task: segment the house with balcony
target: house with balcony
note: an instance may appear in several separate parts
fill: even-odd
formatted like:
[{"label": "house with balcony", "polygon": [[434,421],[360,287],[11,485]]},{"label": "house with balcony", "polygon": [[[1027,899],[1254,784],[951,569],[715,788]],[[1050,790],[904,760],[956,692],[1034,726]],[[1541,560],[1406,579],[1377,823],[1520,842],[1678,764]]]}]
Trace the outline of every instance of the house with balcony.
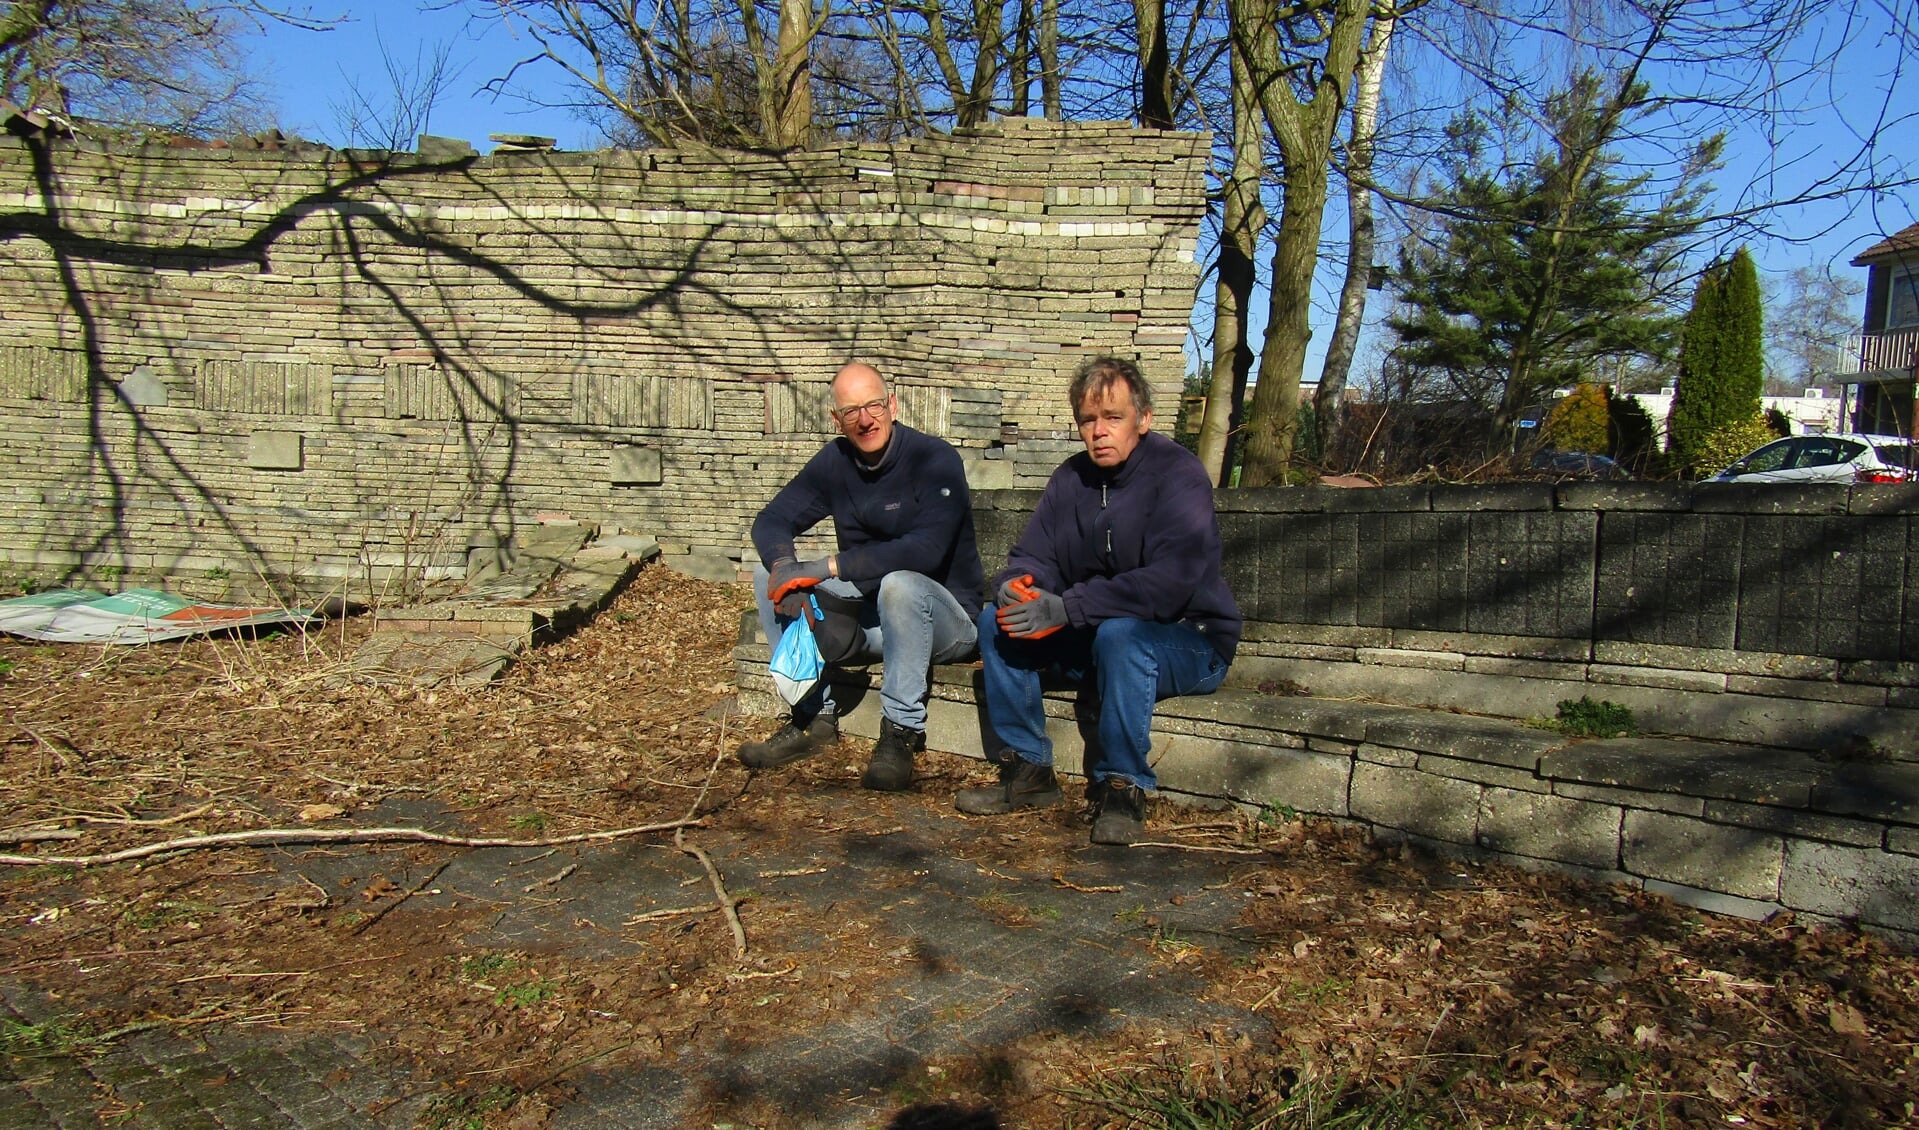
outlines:
[{"label": "house with balcony", "polygon": [[1868,268],[1863,333],[1848,340],[1849,371],[1838,374],[1847,402],[1840,416],[1857,432],[1913,437],[1919,418],[1915,416],[1915,381],[1919,379],[1919,223],[1913,224],[1867,248],[1851,261],[1852,266]]}]

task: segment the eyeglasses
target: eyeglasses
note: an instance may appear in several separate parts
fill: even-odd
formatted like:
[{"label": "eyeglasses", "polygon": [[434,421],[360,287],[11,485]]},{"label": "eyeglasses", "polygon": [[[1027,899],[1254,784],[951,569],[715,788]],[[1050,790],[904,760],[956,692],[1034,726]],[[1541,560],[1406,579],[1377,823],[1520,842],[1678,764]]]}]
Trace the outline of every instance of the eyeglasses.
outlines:
[{"label": "eyeglasses", "polygon": [[887,412],[890,397],[882,397],[865,403],[832,409],[831,415],[842,425],[852,423],[855,419],[865,416],[870,416],[876,419],[880,418]]}]

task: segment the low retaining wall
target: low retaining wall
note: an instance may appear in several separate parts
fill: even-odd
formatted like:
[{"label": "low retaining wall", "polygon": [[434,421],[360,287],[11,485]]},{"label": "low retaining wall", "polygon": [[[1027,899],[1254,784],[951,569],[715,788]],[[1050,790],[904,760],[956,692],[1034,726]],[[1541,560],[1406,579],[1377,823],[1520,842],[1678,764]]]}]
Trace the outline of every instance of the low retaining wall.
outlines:
[{"label": "low retaining wall", "polygon": [[[1455,852],[1638,886],[1716,912],[1761,918],[1785,910],[1816,920],[1853,921],[1919,947],[1919,688],[1910,569],[1918,492],[1907,488],[1769,488],[1520,484],[1500,487],[1314,488],[1222,492],[1217,498],[1230,580],[1249,622],[1227,686],[1212,696],[1161,702],[1154,729],[1154,758],[1164,791],[1178,798],[1335,817]],[[983,757],[976,666],[937,667],[928,746]],[[1584,695],[1629,706],[1646,737],[1575,741],[1525,720],[1553,717],[1559,701]],[[975,496],[975,518],[990,573],[1024,525],[1037,491],[984,491]],[[749,613],[736,656],[744,706],[768,714],[780,707],[765,671],[767,650]],[[878,730],[877,672],[844,672],[849,731],[871,737]],[[1065,695],[1048,702],[1060,767],[1076,773],[1081,745]]]},{"label": "low retaining wall", "polygon": [[[1814,920],[1855,922],[1919,949],[1919,765],[1883,762],[1832,762],[1801,752],[1672,738],[1630,738],[1578,741],[1518,722],[1387,704],[1276,696],[1229,686],[1210,696],[1166,700],[1155,715],[1153,756],[1164,796],[1193,803],[1326,816],[1363,823],[1375,833],[1487,860],[1560,870],[1595,882],[1626,883],[1714,912],[1758,919],[1786,910]],[[937,667],[928,723],[928,748],[973,757],[985,756],[977,665]],[[749,615],[736,656],[743,709],[769,715],[780,707],[765,667],[768,651]],[[839,672],[844,732],[875,739],[879,725],[878,670]],[[1081,748],[1069,694],[1049,694],[1049,727],[1061,771],[1079,774]]]},{"label": "low retaining wall", "polygon": [[[1919,489],[1904,485],[1869,487],[1526,483],[1347,490],[1320,487],[1220,492],[1217,499],[1229,580],[1248,623],[1229,682],[1246,687],[1275,684],[1328,697],[1355,697],[1514,718],[1551,717],[1561,700],[1588,696],[1629,706],[1644,730],[1715,740],[1919,762],[1919,521]],[[986,491],[974,499],[982,555],[1001,562],[1039,495],[1033,491]]]}]

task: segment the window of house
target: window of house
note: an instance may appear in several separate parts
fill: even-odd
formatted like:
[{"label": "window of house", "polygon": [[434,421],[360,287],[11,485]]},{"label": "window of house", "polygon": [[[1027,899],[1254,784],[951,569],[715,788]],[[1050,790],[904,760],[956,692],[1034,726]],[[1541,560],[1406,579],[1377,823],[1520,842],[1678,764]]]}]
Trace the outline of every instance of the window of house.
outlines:
[{"label": "window of house", "polygon": [[1894,270],[1892,275],[1888,309],[1887,328],[1919,325],[1919,269]]}]

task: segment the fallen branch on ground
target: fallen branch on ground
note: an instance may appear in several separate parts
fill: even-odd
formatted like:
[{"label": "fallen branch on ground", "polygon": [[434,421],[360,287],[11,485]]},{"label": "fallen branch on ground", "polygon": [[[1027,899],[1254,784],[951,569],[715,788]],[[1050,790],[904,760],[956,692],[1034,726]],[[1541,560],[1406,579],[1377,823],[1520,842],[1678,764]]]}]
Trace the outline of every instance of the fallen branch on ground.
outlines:
[{"label": "fallen branch on ground", "polygon": [[95,825],[131,827],[162,827],[184,822],[205,815],[214,809],[215,804],[210,802],[170,817],[147,819],[140,819],[129,816],[116,816],[110,817],[77,812],[51,817],[49,819]]},{"label": "fallen branch on ground", "polygon": [[536,881],[522,888],[522,893],[531,893],[539,889],[559,883],[578,870],[578,864],[569,864],[555,874]]},{"label": "fallen branch on ground", "polygon": [[60,840],[72,840],[82,838],[85,833],[60,829],[39,829],[5,833],[0,833],[0,842],[27,843]]},{"label": "fallen branch on ground", "polygon": [[715,913],[719,908],[715,906],[704,906],[662,909],[642,913],[624,920],[622,925],[631,925],[683,916]]},{"label": "fallen branch on ground", "polygon": [[388,827],[357,829],[326,829],[308,828],[268,829],[187,837],[119,851],[85,856],[35,856],[0,853],[0,865],[25,866],[58,865],[84,868],[133,860],[171,852],[223,847],[313,843],[423,842],[463,847],[540,847],[609,840],[704,825],[703,819],[689,818],[606,831],[536,839],[520,839],[456,836],[414,828]]},{"label": "fallen branch on ground", "polygon": [[717,869],[707,854],[697,846],[687,843],[684,837],[684,827],[701,823],[695,817],[709,790],[725,754],[726,736],[725,718],[723,716],[718,739],[718,749],[704,782],[695,798],[681,827],[674,831],[674,846],[697,859],[701,864],[714,891],[719,909],[724,913],[732,932],[736,959],[744,961],[748,950],[747,940],[743,925],[738,915],[735,901],[728,891]]},{"label": "fallen branch on ground", "polygon": [[1135,848],[1155,847],[1205,853],[1244,855],[1258,855],[1267,854],[1264,850],[1190,844],[1168,841],[1137,841],[1128,846]]},{"label": "fallen branch on ground", "polygon": [[349,935],[359,935],[381,920],[388,912],[409,899],[429,884],[450,865],[451,860],[446,860],[435,867],[423,878],[395,899],[383,906],[375,913],[349,930]]}]

